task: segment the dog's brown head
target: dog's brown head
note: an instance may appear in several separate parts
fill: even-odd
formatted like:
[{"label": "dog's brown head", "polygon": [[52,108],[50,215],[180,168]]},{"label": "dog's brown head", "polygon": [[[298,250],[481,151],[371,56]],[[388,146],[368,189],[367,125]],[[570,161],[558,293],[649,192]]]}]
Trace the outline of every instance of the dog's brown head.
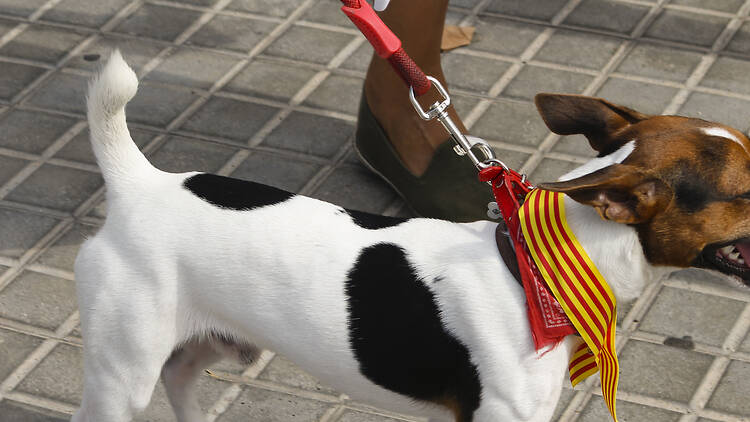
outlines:
[{"label": "dog's brown head", "polygon": [[634,140],[634,149],[624,161],[569,181],[540,184],[541,188],[565,193],[578,202],[594,207],[602,218],[636,227],[646,258],[654,265],[707,268],[737,277],[750,287],[750,141],[744,134],[727,126],[698,119],[675,116],[651,116],[596,98],[573,95],[539,94],[536,98],[537,108],[550,130],[560,135],[583,134],[600,156],[605,156]]}]

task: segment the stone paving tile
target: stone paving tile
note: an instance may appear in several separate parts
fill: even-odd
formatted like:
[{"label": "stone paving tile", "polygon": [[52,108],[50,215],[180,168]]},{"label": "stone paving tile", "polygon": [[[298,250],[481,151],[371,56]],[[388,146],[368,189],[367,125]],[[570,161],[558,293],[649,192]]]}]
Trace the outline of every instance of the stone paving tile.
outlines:
[{"label": "stone paving tile", "polygon": [[225,137],[244,144],[272,115],[276,113],[277,109],[263,105],[239,101],[226,98],[214,97],[203,105],[183,126],[184,129],[211,136]]},{"label": "stone paving tile", "polygon": [[63,415],[53,412],[14,402],[7,400],[0,402],[0,413],[5,421],[12,422],[66,422],[70,419],[69,415]]},{"label": "stone paving tile", "polygon": [[307,162],[303,162],[275,154],[260,152],[254,152],[232,173],[232,177],[253,181],[270,185],[292,192],[297,192],[303,188],[320,169],[320,165]]},{"label": "stone paving tile", "polygon": [[721,347],[740,313],[745,308],[745,303],[729,299],[721,298],[683,290],[665,287],[660,293],[646,314],[640,321],[639,330],[680,338],[688,336],[694,341]]},{"label": "stone paving tile", "polygon": [[618,67],[617,72],[640,76],[665,80],[671,80],[681,82],[686,80],[701,60],[701,56],[699,53],[656,45],[646,44],[640,44],[633,48]]},{"label": "stone paving tile", "polygon": [[36,259],[36,262],[45,265],[55,268],[66,270],[72,272],[76,255],[82,243],[87,239],[91,237],[98,231],[98,227],[93,226],[80,223],[76,223],[72,228],[59,239],[54,242],[49,248]]},{"label": "stone paving tile", "polygon": [[569,386],[564,383],[564,387],[561,393],[561,395],[552,418],[551,420],[558,420],[568,405],[575,395],[575,391],[571,388],[565,388]]},{"label": "stone paving tile", "polygon": [[471,45],[472,49],[480,51],[517,56],[521,54],[528,45],[543,31],[543,27],[539,26],[524,24],[496,18],[482,16],[476,23],[476,33]]},{"label": "stone paving tile", "polygon": [[275,23],[262,20],[248,19],[231,16],[223,16],[217,15],[190,38],[186,43],[211,48],[216,48],[244,53],[248,52],[269,33],[271,32],[276,25]]},{"label": "stone paving tile", "polygon": [[453,107],[459,115],[464,116],[471,112],[475,106],[479,103],[479,99],[473,96],[467,95],[458,94],[454,93],[455,94],[451,94],[451,107]]},{"label": "stone paving tile", "polygon": [[142,123],[160,127],[164,127],[182,112],[188,105],[193,103],[198,97],[193,91],[185,87],[171,86],[146,82],[139,83],[139,89],[136,95],[129,103],[127,107],[128,117],[128,122]]},{"label": "stone paving tile", "polygon": [[695,92],[688,99],[680,111],[679,114],[727,124],[741,131],[747,131],[750,127],[750,101],[728,97],[724,97],[712,94]]},{"label": "stone paving tile", "polygon": [[118,0],[98,1],[94,2],[86,0],[63,0],[43,15],[42,20],[97,28],[102,25],[130,1],[128,0]]},{"label": "stone paving tile", "polygon": [[[160,380],[156,386],[150,404],[143,413],[135,418],[135,422],[175,422],[175,417],[173,411],[166,395],[166,391],[162,382]],[[218,401],[222,392],[232,384],[206,376],[201,376],[196,383],[195,389],[196,393],[195,396],[202,411],[205,413]],[[250,419],[235,419],[239,421]]]},{"label": "stone paving tile", "polygon": [[294,112],[277,127],[266,139],[262,144],[276,148],[293,151],[324,158],[332,158],[352,136],[354,128],[350,123],[337,119]]},{"label": "stone paving tile", "polygon": [[745,22],[739,29],[732,39],[727,45],[726,50],[729,51],[739,53],[750,53],[750,22]]},{"label": "stone paving tile", "polygon": [[618,2],[610,0],[583,0],[569,16],[564,21],[564,23],[588,28],[607,30],[622,33],[628,33],[632,31],[638,23],[648,11],[648,7],[639,5]]},{"label": "stone paving tile", "polygon": [[22,64],[0,61],[0,99],[5,100],[9,100],[17,94],[30,83],[35,80],[45,72],[43,68]]},{"label": "stone paving tile", "polygon": [[369,43],[363,43],[353,54],[348,57],[340,67],[344,69],[355,70],[365,72],[369,66],[370,60],[373,54],[373,49]]},{"label": "stone paving tile", "polygon": [[510,167],[515,168],[520,168],[526,161],[530,156],[530,154],[509,149],[505,149],[500,147],[496,147],[495,150],[498,156],[502,157],[503,162]]},{"label": "stone paving tile", "polygon": [[164,48],[163,44],[153,40],[132,38],[125,38],[109,35],[105,35],[87,46],[82,53],[76,56],[66,63],[66,67],[85,70],[93,72],[97,70],[113,50],[119,49],[125,59],[128,63],[136,72],[140,72],[145,64],[152,60]]},{"label": "stone paving tile", "polygon": [[712,358],[706,355],[687,350],[631,340],[621,352],[619,358],[621,369],[619,388],[624,391],[646,395],[659,398],[687,403],[711,364]]},{"label": "stone paving tile", "polygon": [[737,12],[744,2],[743,0],[671,0],[670,4],[681,5],[693,7],[702,8],[732,13]]},{"label": "stone paving tile", "polygon": [[28,17],[28,16],[46,3],[46,0],[4,0],[3,3],[2,10],[5,14],[23,17]]},{"label": "stone paving tile", "polygon": [[221,91],[283,101],[288,102],[317,72],[309,68],[298,66],[278,63],[260,59],[252,62],[246,67],[225,86]]},{"label": "stone paving tile", "polygon": [[750,65],[748,62],[727,57],[720,57],[713,65],[700,84],[703,86],[725,90],[731,92],[735,92],[745,94],[750,94],[750,88],[746,84],[748,72],[750,71]]},{"label": "stone paving tile", "polygon": [[338,111],[344,113],[353,114],[358,110],[362,89],[363,80],[345,76],[332,75],[323,82],[307,99],[304,104],[317,108]]},{"label": "stone paving tile", "polygon": [[161,170],[175,173],[197,171],[215,173],[236,153],[236,149],[228,146],[177,136],[170,136],[157,151],[149,156],[151,163]]},{"label": "stone paving tile", "polygon": [[278,17],[286,17],[302,4],[302,0],[234,0],[226,9]]},{"label": "stone paving tile", "polygon": [[334,390],[321,384],[318,380],[303,372],[298,366],[286,359],[277,355],[258,378],[258,379],[270,381],[310,391],[336,396],[337,394]]},{"label": "stone paving tile", "polygon": [[0,329],[0,377],[4,379],[20,365],[32,351],[42,343],[42,339],[8,330]]},{"label": "stone paving tile", "polygon": [[0,219],[5,227],[13,227],[13,230],[4,230],[0,231],[0,255],[10,257],[20,257],[27,249],[31,247],[40,239],[57,223],[56,219],[51,217],[33,213],[0,208]]},{"label": "stone paving tile", "polygon": [[83,384],[83,357],[81,348],[65,344],[59,344],[24,379],[14,390],[70,404],[79,404],[81,400]]},{"label": "stone paving tile", "polygon": [[[609,61],[621,43],[618,38],[589,34],[585,34],[573,31],[561,30],[555,32],[552,37],[540,50],[534,58],[542,61],[599,70]],[[571,50],[572,45],[577,47]]]},{"label": "stone paving tile", "polygon": [[20,34],[9,43],[0,48],[0,54],[23,59],[31,60],[53,64],[67,54],[71,48],[79,43],[85,38],[84,34],[70,31],[44,27],[31,27]]},{"label": "stone paving tile", "polygon": [[350,28],[351,22],[347,16],[340,11],[342,4],[340,0],[319,0],[316,4],[316,6],[311,8],[302,16],[302,20],[326,24],[343,27]]},{"label": "stone paving tile", "polygon": [[750,403],[747,399],[747,381],[750,376],[750,364],[746,362],[732,361],[727,368],[718,386],[706,407],[710,409],[722,410],[739,415],[750,415]]},{"label": "stone paving tile", "polygon": [[549,21],[567,2],[567,0],[493,0],[486,9],[487,12],[499,13],[526,18],[539,19]]},{"label": "stone paving tile", "polygon": [[630,107],[647,114],[661,114],[678,90],[675,88],[652,84],[644,82],[622,79],[614,77],[608,79],[595,95],[604,98],[612,102]]},{"label": "stone paving tile", "polygon": [[45,164],[26,179],[23,183],[8,194],[7,199],[18,202],[71,212],[103,185],[103,181],[100,175],[81,170],[63,167],[49,164]]},{"label": "stone paving tile", "polygon": [[593,78],[592,76],[562,70],[545,68],[528,65],[516,76],[503,93],[503,96],[521,99],[532,100],[537,93],[544,92],[579,93],[583,91]]},{"label": "stone paving tile", "polygon": [[442,62],[443,67],[447,80],[450,81],[449,88],[454,89],[454,88],[486,94],[495,83],[509,68],[512,64],[479,57],[467,56],[468,55],[453,53],[447,53],[443,55]]},{"label": "stone paving tile", "polygon": [[41,88],[26,102],[30,105],[60,111],[83,114],[85,111],[85,99],[84,95],[88,83],[88,79],[82,75],[63,73],[57,73],[43,83]]},{"label": "stone paving tile", "polygon": [[[471,132],[476,136],[492,139],[497,138],[503,142],[522,145],[537,145],[549,133],[546,127],[539,117],[535,106],[528,102],[506,101],[499,101],[492,104],[488,110],[472,128]],[[498,132],[498,126],[504,129]]]},{"label": "stone paving tile", "polygon": [[290,28],[290,29],[267,48],[266,54],[273,56],[304,61],[321,64],[325,64],[331,60],[341,49],[353,39],[352,35],[344,34],[315,28],[297,27]]},{"label": "stone paving tile", "polygon": [[645,33],[646,36],[664,40],[675,41],[681,41],[690,40],[690,44],[695,44],[701,46],[710,47],[722,31],[728,22],[728,19],[713,16],[701,15],[688,12],[669,10],[664,10]]},{"label": "stone paving tile", "polygon": [[0,292],[0,316],[36,326],[54,330],[72,313],[77,309],[76,302],[75,285],[72,281],[29,271],[25,271]]},{"label": "stone paving tile", "polygon": [[[0,117],[0,132],[4,133],[0,142],[0,146],[18,151],[40,154],[71,127],[76,123],[75,119],[63,116],[20,110],[13,110]],[[31,126],[35,130],[30,130]]]},{"label": "stone paving tile", "polygon": [[539,182],[551,182],[556,180],[559,176],[579,167],[579,164],[568,161],[557,160],[550,158],[545,158],[540,165],[536,168],[534,172],[529,175],[530,179]]},{"label": "stone paving tile", "polygon": [[239,59],[219,54],[196,50],[189,48],[181,48],[176,50],[162,61],[160,65],[147,75],[146,80],[151,80],[197,88],[208,89],[231,68],[237,63]]},{"label": "stone paving tile", "polygon": [[593,157],[597,155],[597,153],[590,145],[587,139],[582,135],[572,135],[568,136],[562,136],[560,140],[555,144],[553,151],[566,153],[579,156],[588,157]]},{"label": "stone paving tile", "polygon": [[178,8],[149,4],[145,4],[115,29],[115,31],[127,34],[167,41],[172,41],[191,24],[193,23],[200,14],[195,11]]},{"label": "stone paving tile", "polygon": [[375,213],[380,213],[396,198],[396,194],[388,187],[383,184],[382,180],[362,166],[347,166],[339,166],[330,177],[314,192],[313,197],[339,205],[345,208]]},{"label": "stone paving tile", "polygon": [[[95,157],[91,147],[88,130],[83,130],[72,139],[65,144],[55,155],[54,157],[84,163],[95,164]],[[131,137],[138,146],[142,147],[154,137],[154,133],[148,132],[130,127],[130,131]],[[130,111],[128,107],[128,112]]]},{"label": "stone paving tile", "polygon": [[216,421],[220,422],[241,421],[281,421],[298,422],[317,421],[329,405],[320,402],[286,394],[247,387],[224,415]]},{"label": "stone paving tile", "polygon": [[[682,414],[662,409],[644,406],[618,400],[616,406],[617,408],[618,420],[622,422],[642,422],[640,421],[677,422],[680,418]],[[588,403],[584,409],[581,416],[578,420],[582,422],[598,422],[612,419],[611,418],[609,411],[600,396],[595,396]]]},{"label": "stone paving tile", "polygon": [[26,166],[29,162],[25,160],[10,157],[0,156],[0,184],[4,184],[18,173],[22,169]]}]

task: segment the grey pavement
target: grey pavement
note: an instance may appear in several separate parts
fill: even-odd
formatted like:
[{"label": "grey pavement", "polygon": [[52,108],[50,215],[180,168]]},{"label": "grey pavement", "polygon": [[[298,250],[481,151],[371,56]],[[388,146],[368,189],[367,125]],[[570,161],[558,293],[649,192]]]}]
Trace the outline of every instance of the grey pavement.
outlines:
[{"label": "grey pavement", "polygon": [[[391,215],[410,215],[400,198],[358,163],[350,147],[362,82],[371,50],[339,11],[336,0],[0,0],[0,421],[66,421],[81,399],[81,346],[72,265],[78,245],[104,222],[103,184],[88,144],[83,102],[86,82],[108,50],[119,46],[142,80],[140,91],[127,110],[135,141],[156,165],[168,171],[204,170],[264,182],[349,207]],[[548,133],[530,100],[537,91],[558,91],[601,96],[648,113],[683,114],[721,121],[747,132],[750,126],[750,0],[454,0],[447,20],[478,27],[473,44],[443,55],[456,106],[473,134],[489,139],[505,162],[530,174],[533,181],[551,180],[587,160],[592,154],[581,136],[561,137]],[[618,407],[621,421],[750,421],[750,292],[731,290],[702,273],[684,272],[651,288],[633,303],[620,305],[619,345],[622,368]],[[212,421],[267,421],[374,422],[415,419],[359,404],[317,382],[282,357],[267,351],[253,367],[219,364],[200,380],[200,402]],[[570,422],[609,420],[594,377],[579,388],[565,390],[555,420]],[[162,387],[158,386],[151,405],[140,421],[173,421]]]}]

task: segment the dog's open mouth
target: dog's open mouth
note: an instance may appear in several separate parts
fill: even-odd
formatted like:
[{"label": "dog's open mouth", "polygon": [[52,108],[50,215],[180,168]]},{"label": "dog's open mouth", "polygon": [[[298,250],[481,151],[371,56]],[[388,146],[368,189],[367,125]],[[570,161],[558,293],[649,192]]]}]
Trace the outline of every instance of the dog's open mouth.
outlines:
[{"label": "dog's open mouth", "polygon": [[732,242],[719,245],[710,245],[705,248],[700,258],[700,267],[713,269],[725,274],[733,276],[739,279],[746,285],[750,286],[750,238],[744,238]]}]

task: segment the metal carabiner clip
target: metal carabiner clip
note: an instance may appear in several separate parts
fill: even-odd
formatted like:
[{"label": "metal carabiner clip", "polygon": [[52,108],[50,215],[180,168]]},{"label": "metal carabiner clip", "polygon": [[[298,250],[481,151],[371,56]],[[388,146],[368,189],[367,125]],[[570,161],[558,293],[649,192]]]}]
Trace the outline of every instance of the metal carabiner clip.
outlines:
[{"label": "metal carabiner clip", "polygon": [[[447,91],[437,79],[428,75],[427,78],[437,90],[443,100],[435,102],[426,112],[422,107],[417,100],[414,89],[410,86],[409,96],[412,104],[417,113],[422,119],[427,121],[436,119],[440,122],[456,143],[453,150],[460,156],[468,156],[477,169],[481,170],[490,166],[499,165],[507,170],[508,168],[503,162],[496,158],[489,144],[480,138],[472,137],[468,137],[461,132],[449,116],[447,109],[451,105],[451,100]],[[480,159],[474,152],[475,148],[484,154],[484,159]]]}]

